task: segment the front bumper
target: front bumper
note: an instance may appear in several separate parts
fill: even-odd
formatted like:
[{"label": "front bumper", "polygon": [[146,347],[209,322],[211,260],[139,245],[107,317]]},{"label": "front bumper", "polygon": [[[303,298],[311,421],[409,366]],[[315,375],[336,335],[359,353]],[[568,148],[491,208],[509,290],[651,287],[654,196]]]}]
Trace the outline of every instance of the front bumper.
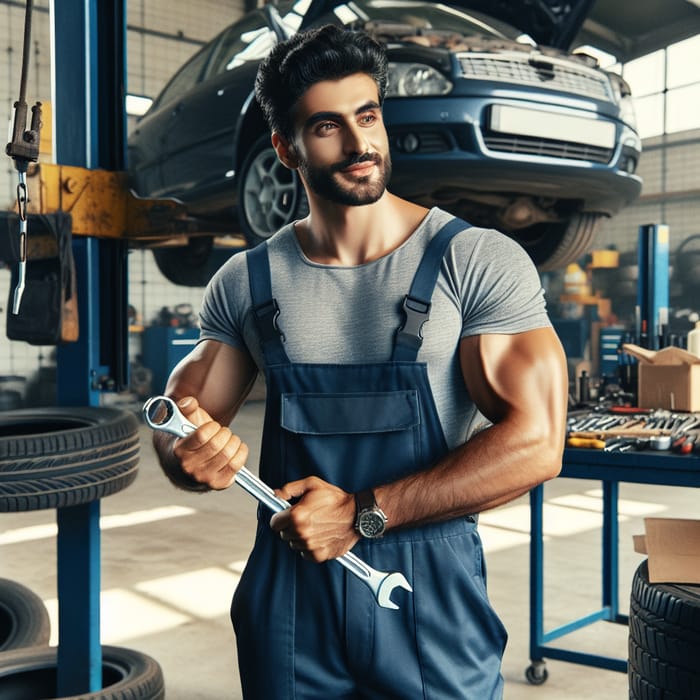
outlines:
[{"label": "front bumper", "polygon": [[[641,143],[636,133],[628,126],[591,108],[587,110],[563,105],[546,105],[537,102],[500,96],[492,97],[449,96],[437,98],[409,98],[386,100],[384,107],[384,116],[388,129],[394,167],[391,188],[398,195],[428,204],[437,204],[466,199],[474,192],[522,195],[577,202],[580,209],[612,215],[637,198],[641,190],[642,180],[634,174],[640,155]],[[580,133],[572,133],[570,139],[562,138],[562,129],[554,139],[523,134],[495,133],[490,127],[490,115],[494,105],[511,106],[555,119],[560,115],[562,123],[604,125],[614,135],[608,145],[586,143]]]}]

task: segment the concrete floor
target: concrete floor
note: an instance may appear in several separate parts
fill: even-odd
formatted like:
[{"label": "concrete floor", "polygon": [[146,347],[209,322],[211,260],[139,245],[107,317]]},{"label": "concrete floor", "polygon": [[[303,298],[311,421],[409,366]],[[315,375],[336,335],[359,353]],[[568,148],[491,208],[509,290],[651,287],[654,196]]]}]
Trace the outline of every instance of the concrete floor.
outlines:
[{"label": "concrete floor", "polygon": [[[142,426],[142,452],[139,477],[131,487],[102,501],[102,642],[137,649],[157,659],[164,670],[168,700],[240,700],[234,640],[228,616],[230,599],[250,547],[254,531],[255,502],[236,486],[222,493],[195,495],[177,491],[166,481],[156,463],[147,427]],[[529,607],[529,505],[526,497],[484,515],[480,526],[487,553],[490,596],[510,635],[503,666],[506,700],[585,700],[621,700],[627,697],[626,675],[548,659],[549,680],[541,686],[530,686],[523,676],[528,663]],[[545,488],[545,621],[547,630],[600,607],[600,502],[597,482],[557,478]],[[54,511],[0,515],[0,575],[22,582],[44,598],[55,621],[56,603]],[[626,611],[632,574],[643,557],[632,551],[632,535],[644,532],[644,516],[697,517],[697,493],[691,489],[622,484],[620,508],[620,606]],[[556,643],[561,647],[626,657],[626,628],[608,623],[596,623]],[[264,402],[257,400],[247,402],[234,425],[251,447],[251,465],[257,465]],[[52,644],[56,643],[55,623]]]}]

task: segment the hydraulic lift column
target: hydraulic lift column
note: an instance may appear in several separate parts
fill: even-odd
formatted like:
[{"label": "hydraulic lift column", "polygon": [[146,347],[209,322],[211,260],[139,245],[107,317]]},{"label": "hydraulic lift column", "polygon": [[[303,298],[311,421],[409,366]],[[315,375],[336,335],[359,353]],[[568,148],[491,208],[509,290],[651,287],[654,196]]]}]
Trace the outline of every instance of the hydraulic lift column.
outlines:
[{"label": "hydraulic lift column", "polygon": [[[59,164],[111,170],[125,170],[125,5],[123,0],[63,0],[51,3],[55,134],[56,160]],[[57,358],[57,403],[66,406],[97,406],[103,389],[120,389],[127,384],[126,245],[124,241],[81,236],[73,238],[73,251],[76,265],[80,334],[78,342],[59,346]],[[102,686],[102,658],[100,642],[100,539],[99,524],[100,500],[83,505],[59,509],[57,513],[58,531],[57,553],[58,561],[59,637],[57,690],[60,697],[99,690]]]}]

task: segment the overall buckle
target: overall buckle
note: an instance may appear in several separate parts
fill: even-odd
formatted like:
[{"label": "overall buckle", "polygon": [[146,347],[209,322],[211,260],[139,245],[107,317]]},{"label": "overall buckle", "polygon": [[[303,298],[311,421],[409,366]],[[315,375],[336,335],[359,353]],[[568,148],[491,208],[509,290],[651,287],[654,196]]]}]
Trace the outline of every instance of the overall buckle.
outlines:
[{"label": "overall buckle", "polygon": [[263,343],[267,343],[278,338],[284,341],[284,335],[278,325],[278,318],[280,314],[280,310],[277,302],[274,298],[269,301],[254,307],[253,311],[258,321],[257,326]]},{"label": "overall buckle", "polygon": [[397,333],[397,342],[403,345],[407,345],[416,349],[420,348],[423,342],[422,329],[423,324],[429,319],[431,303],[422,301],[409,295],[406,295],[403,302],[402,308],[405,315],[405,319],[403,324],[399,329]]}]

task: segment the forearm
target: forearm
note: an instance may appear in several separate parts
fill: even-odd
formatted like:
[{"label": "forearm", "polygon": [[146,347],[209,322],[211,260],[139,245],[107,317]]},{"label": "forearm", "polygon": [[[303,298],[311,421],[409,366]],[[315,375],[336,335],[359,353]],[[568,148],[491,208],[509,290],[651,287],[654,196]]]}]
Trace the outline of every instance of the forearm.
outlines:
[{"label": "forearm", "polygon": [[466,443],[452,451],[434,467],[409,476],[396,482],[375,488],[376,500],[387,516],[390,527],[409,527],[479,513],[517,498],[538,484],[556,476],[560,470],[563,437],[543,434],[537,426],[514,422],[503,422],[479,433]]}]

